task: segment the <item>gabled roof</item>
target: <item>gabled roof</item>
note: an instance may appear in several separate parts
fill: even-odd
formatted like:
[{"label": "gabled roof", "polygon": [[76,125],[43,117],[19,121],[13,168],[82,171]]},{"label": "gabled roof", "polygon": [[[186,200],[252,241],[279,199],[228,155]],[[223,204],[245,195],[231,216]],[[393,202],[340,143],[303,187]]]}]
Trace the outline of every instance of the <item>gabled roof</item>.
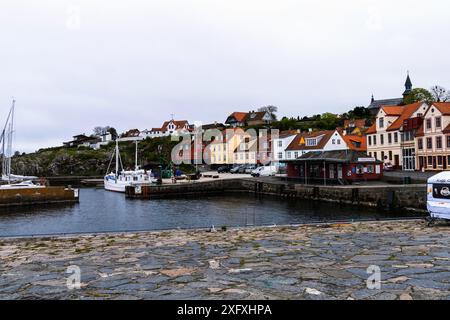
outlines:
[{"label": "gabled roof", "polygon": [[385,112],[386,116],[399,116],[401,115],[403,111],[403,107],[401,106],[399,106],[386,105],[381,107],[381,109]]},{"label": "gabled roof", "polygon": [[402,127],[404,120],[408,119],[409,118],[422,106],[423,102],[419,102],[412,104],[403,106],[402,108],[403,110],[399,117],[391,124],[387,130],[387,131],[391,131],[398,130]]},{"label": "gabled roof", "polygon": [[[328,131],[320,131],[304,133],[297,134],[297,135],[286,149],[286,151],[307,150],[318,150],[323,149],[326,144],[332,136],[337,130],[330,130]],[[305,141],[309,138],[317,138],[322,137],[316,146],[307,146]]]},{"label": "gabled roof", "polygon": [[343,138],[350,150],[361,151],[367,151],[366,138],[366,136],[348,135],[344,135]]},{"label": "gabled roof", "polygon": [[395,106],[399,105],[403,103],[403,98],[395,98],[393,99],[374,100],[373,100],[369,106],[367,107],[370,109],[378,109],[383,106],[387,105],[391,105]]},{"label": "gabled roof", "polygon": [[366,134],[372,134],[376,133],[376,123],[375,123],[370,127],[369,128],[366,132]]},{"label": "gabled roof", "polygon": [[444,115],[450,115],[450,102],[436,102],[432,104]]},{"label": "gabled roof", "polygon": [[273,116],[269,113],[265,111],[260,111],[256,112],[249,112],[246,116],[245,120],[248,121],[262,121],[266,115],[267,113],[273,120]]},{"label": "gabled roof", "polygon": [[234,118],[237,122],[244,122],[246,118],[248,113],[246,112],[234,112],[228,117],[227,121],[227,123],[230,118]]},{"label": "gabled roof", "polygon": [[169,124],[172,123],[176,126],[175,127],[176,130],[185,128],[186,125],[189,125],[187,120],[183,120],[179,121],[171,120],[172,121],[168,121],[164,122],[163,126],[162,127],[162,131],[167,131]]}]

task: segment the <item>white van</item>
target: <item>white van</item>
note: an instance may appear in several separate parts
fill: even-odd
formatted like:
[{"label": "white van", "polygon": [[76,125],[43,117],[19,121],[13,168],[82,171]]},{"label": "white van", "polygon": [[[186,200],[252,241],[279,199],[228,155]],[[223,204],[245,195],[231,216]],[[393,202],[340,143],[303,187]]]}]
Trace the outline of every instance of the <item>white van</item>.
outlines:
[{"label": "white van", "polygon": [[275,166],[262,166],[252,171],[251,175],[254,177],[262,177],[275,176],[277,172],[277,167]]},{"label": "white van", "polygon": [[428,179],[427,190],[427,208],[429,212],[432,219],[443,219],[450,220],[450,172],[442,172]]}]

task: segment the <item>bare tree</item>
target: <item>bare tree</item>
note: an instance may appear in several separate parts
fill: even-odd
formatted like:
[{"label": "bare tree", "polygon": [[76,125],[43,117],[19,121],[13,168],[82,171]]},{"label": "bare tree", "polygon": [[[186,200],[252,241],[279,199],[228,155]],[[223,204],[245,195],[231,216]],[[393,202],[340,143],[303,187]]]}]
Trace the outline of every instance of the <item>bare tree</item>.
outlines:
[{"label": "bare tree", "polygon": [[258,109],[259,112],[267,112],[275,119],[277,118],[275,113],[279,112],[278,111],[278,107],[277,106],[269,105],[267,106],[265,106]]},{"label": "bare tree", "polygon": [[443,87],[436,85],[435,85],[430,90],[433,97],[436,102],[445,102],[450,101],[450,91],[447,90]]}]

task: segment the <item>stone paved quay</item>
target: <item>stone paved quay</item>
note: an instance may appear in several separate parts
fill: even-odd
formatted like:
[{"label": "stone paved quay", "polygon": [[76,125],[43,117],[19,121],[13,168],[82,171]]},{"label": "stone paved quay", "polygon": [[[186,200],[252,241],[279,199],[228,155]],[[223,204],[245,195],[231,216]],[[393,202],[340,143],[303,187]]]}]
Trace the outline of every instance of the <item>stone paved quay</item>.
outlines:
[{"label": "stone paved quay", "polygon": [[[0,239],[0,299],[259,299],[450,299],[450,226],[444,225],[428,228],[423,221],[396,221],[312,226],[236,229],[211,233],[204,231],[174,231],[116,234],[104,234],[45,238]],[[366,288],[367,268],[372,265],[378,265],[381,269],[381,290],[370,290]],[[69,265],[78,265],[81,270],[81,289],[68,290],[66,284],[68,275],[66,270]]]}]

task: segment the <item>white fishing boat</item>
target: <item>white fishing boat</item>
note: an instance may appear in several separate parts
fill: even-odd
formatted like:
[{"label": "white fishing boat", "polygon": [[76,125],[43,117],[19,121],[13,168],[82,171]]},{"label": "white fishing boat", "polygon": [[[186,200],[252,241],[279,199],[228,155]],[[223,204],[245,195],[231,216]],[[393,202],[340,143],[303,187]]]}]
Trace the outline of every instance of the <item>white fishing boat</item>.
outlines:
[{"label": "white fishing boat", "polygon": [[15,100],[12,100],[12,105],[8,114],[4,128],[0,136],[0,142],[2,146],[1,152],[2,158],[2,173],[1,180],[0,189],[9,189],[7,190],[16,189],[45,188],[46,187],[41,185],[33,182],[33,180],[37,180],[39,178],[32,176],[25,176],[12,174],[11,169],[11,162],[13,155],[13,145],[14,123],[15,104]]},{"label": "white fishing boat", "polygon": [[[138,141],[136,141],[135,164],[134,170],[123,170],[123,166],[120,155],[119,148],[119,139],[117,139],[115,149],[111,159],[110,165],[107,171],[109,172],[112,160],[113,160],[115,156],[115,171],[105,175],[104,180],[104,186],[105,190],[118,192],[125,193],[126,187],[128,186],[149,184],[157,181],[152,177],[150,171],[139,169],[137,156],[138,146]],[[119,172],[119,163],[121,169]]]}]

